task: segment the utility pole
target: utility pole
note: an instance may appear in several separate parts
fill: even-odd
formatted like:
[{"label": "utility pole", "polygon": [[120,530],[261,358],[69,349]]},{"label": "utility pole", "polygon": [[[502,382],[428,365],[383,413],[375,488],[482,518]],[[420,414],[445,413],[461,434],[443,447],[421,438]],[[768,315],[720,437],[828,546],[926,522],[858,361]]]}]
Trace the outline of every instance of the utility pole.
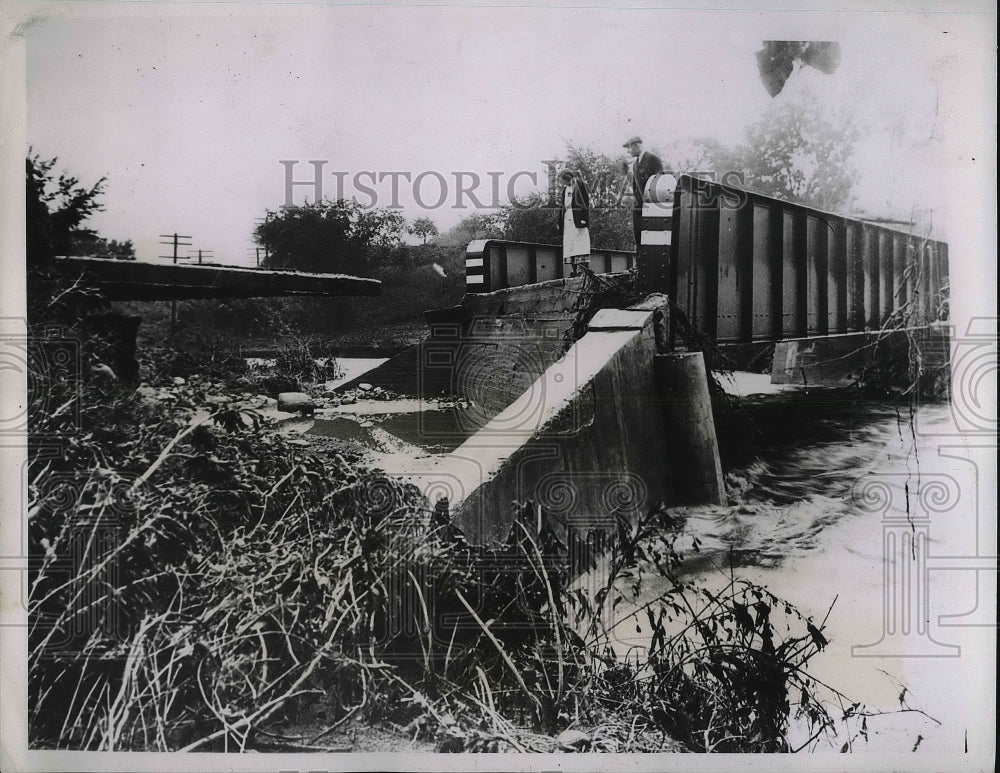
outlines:
[{"label": "utility pole", "polygon": [[[175,265],[178,261],[178,246],[190,246],[192,242],[183,240],[191,240],[191,236],[180,235],[175,232],[172,234],[163,234],[159,235],[161,239],[168,239],[168,241],[161,241],[160,243],[168,246],[172,246],[172,255],[166,256],[161,255],[160,258],[171,259]],[[176,300],[171,300],[171,317],[170,336],[173,340],[176,331],[177,311]]]},{"label": "utility pole", "polygon": [[191,236],[178,235],[176,232],[172,234],[160,235],[161,239],[168,239],[159,243],[173,247],[172,255],[161,255],[160,258],[168,259],[172,258],[174,264],[178,263],[178,246],[190,246],[192,242],[183,240],[191,240]]},{"label": "utility pole", "polygon": [[204,256],[209,258],[213,257],[213,251],[207,250],[197,249],[198,259],[198,265],[202,265]]},{"label": "utility pole", "polygon": [[[268,210],[263,218],[255,218],[254,222],[259,225],[267,225],[273,216],[273,214]],[[269,250],[265,242],[263,246],[265,263],[269,256]],[[257,248],[256,253],[257,265],[260,266],[260,248]]]}]

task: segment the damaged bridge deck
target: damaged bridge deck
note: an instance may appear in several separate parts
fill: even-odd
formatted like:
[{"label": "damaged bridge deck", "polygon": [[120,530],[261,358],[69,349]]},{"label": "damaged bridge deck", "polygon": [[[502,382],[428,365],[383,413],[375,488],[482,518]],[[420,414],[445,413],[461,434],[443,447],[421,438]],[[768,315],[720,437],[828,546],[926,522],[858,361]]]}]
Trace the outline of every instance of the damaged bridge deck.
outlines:
[{"label": "damaged bridge deck", "polygon": [[146,301],[200,299],[223,299],[289,296],[375,296],[381,294],[381,284],[378,280],[342,274],[319,274],[295,271],[211,265],[189,265],[163,264],[81,257],[57,257],[55,263],[58,271],[69,280],[79,279],[87,285],[100,290],[111,301],[133,300]]}]

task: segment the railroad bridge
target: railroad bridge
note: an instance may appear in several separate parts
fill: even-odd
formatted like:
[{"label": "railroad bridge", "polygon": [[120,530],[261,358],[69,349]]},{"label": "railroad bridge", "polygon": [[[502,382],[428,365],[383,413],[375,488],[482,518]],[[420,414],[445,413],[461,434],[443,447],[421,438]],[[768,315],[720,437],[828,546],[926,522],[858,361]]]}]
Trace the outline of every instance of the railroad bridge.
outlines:
[{"label": "railroad bridge", "polygon": [[[513,517],[512,502],[534,501],[572,537],[610,526],[612,512],[634,516],[658,504],[724,502],[725,494],[709,389],[704,349],[736,359],[772,356],[771,383],[846,384],[860,380],[873,368],[894,360],[907,375],[914,342],[920,345],[921,367],[947,372],[948,245],[900,230],[818,210],[689,176],[652,178],[645,191],[641,237],[637,252],[595,249],[584,276],[567,276],[560,246],[488,240],[470,242],[466,259],[466,295],[459,306],[426,312],[430,337],[340,389],[351,389],[363,381],[409,398],[377,405],[343,404],[333,417],[316,416],[313,431],[362,446],[385,471],[417,484],[431,503],[446,504],[454,520],[474,542],[505,540]],[[216,298],[298,294],[376,295],[379,282],[355,277],[200,266],[171,266],[62,258],[67,276],[83,275],[113,299]]]},{"label": "railroad bridge", "polygon": [[[460,306],[426,312],[430,337],[342,388],[349,389],[363,382],[418,398],[416,414],[379,424],[399,442],[379,458],[384,470],[419,485],[431,503],[446,499],[454,519],[474,542],[497,542],[506,538],[513,515],[512,502],[534,501],[570,532],[608,527],[614,510],[632,516],[657,504],[724,502],[725,495],[702,345],[735,357],[773,352],[771,383],[844,384],[858,381],[873,364],[907,357],[915,338],[925,344],[924,368],[933,360],[946,371],[947,341],[948,245],[882,225],[822,211],[689,176],[664,175],[651,180],[645,192],[641,238],[637,253],[594,249],[587,276],[567,276],[559,245],[480,240],[468,244],[466,263],[466,294]],[[624,286],[637,291],[628,303],[614,303]],[[435,401],[444,394],[461,398],[443,407]]]},{"label": "railroad bridge", "polygon": [[[637,264],[641,288],[646,292],[662,292],[672,299],[672,308],[706,336],[718,342],[772,341],[872,331],[898,320],[921,326],[940,318],[947,301],[948,244],[875,223],[846,217],[689,176],[662,175],[652,179],[647,187],[639,254],[596,249],[590,267],[597,274],[621,272]],[[486,240],[470,243],[467,260],[467,293],[481,295],[505,289],[564,278],[560,247]]]}]

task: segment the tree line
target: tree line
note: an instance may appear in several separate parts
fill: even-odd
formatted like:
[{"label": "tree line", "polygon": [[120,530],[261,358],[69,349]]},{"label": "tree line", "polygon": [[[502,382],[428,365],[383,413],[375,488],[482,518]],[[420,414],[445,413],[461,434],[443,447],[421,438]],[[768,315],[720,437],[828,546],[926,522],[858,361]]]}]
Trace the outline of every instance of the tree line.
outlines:
[{"label": "tree line", "polygon": [[[283,299],[237,303],[243,313],[245,305],[273,307],[264,329],[282,327],[320,335],[387,324],[422,324],[422,311],[459,303],[464,290],[464,251],[471,240],[485,238],[555,244],[559,242],[554,190],[537,191],[501,207],[472,213],[442,234],[429,216],[408,222],[398,210],[363,206],[351,200],[325,200],[267,211],[252,236],[266,254],[262,266],[312,272],[353,274],[382,280],[383,296],[373,299]],[[859,130],[849,118],[827,114],[815,101],[806,100],[774,106],[746,131],[742,141],[730,146],[708,137],[649,142],[671,172],[711,172],[736,176],[747,189],[826,210],[848,210],[855,176],[851,161]],[[56,173],[57,159],[43,159],[30,151],[27,160],[27,249],[29,261],[69,254],[135,259],[132,241],[107,240],[84,224],[90,215],[103,209],[104,178],[88,187],[67,172]],[[624,157],[568,143],[563,164],[581,174],[591,192],[591,239],[596,248],[633,250],[630,195]],[[226,302],[202,302],[190,322],[209,326],[233,317]],[[404,243],[405,233],[418,237],[420,244]],[[276,314],[288,325],[272,325]]]}]

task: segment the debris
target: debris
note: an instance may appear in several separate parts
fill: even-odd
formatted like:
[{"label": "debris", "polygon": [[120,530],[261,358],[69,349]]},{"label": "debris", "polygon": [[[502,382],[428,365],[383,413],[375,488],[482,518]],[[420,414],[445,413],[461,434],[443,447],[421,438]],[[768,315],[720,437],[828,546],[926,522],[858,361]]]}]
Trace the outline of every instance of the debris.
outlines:
[{"label": "debris", "polygon": [[578,730],[568,729],[562,732],[557,736],[556,741],[560,749],[571,751],[580,751],[584,750],[590,746],[591,740],[588,734]]},{"label": "debris", "polygon": [[298,412],[312,414],[315,409],[315,404],[311,398],[306,394],[302,392],[283,392],[278,394],[277,403],[277,407],[279,411],[293,413]]},{"label": "debris", "polygon": [[103,363],[97,363],[91,367],[91,372],[100,379],[109,383],[113,383],[118,380],[116,375],[110,366]]}]

